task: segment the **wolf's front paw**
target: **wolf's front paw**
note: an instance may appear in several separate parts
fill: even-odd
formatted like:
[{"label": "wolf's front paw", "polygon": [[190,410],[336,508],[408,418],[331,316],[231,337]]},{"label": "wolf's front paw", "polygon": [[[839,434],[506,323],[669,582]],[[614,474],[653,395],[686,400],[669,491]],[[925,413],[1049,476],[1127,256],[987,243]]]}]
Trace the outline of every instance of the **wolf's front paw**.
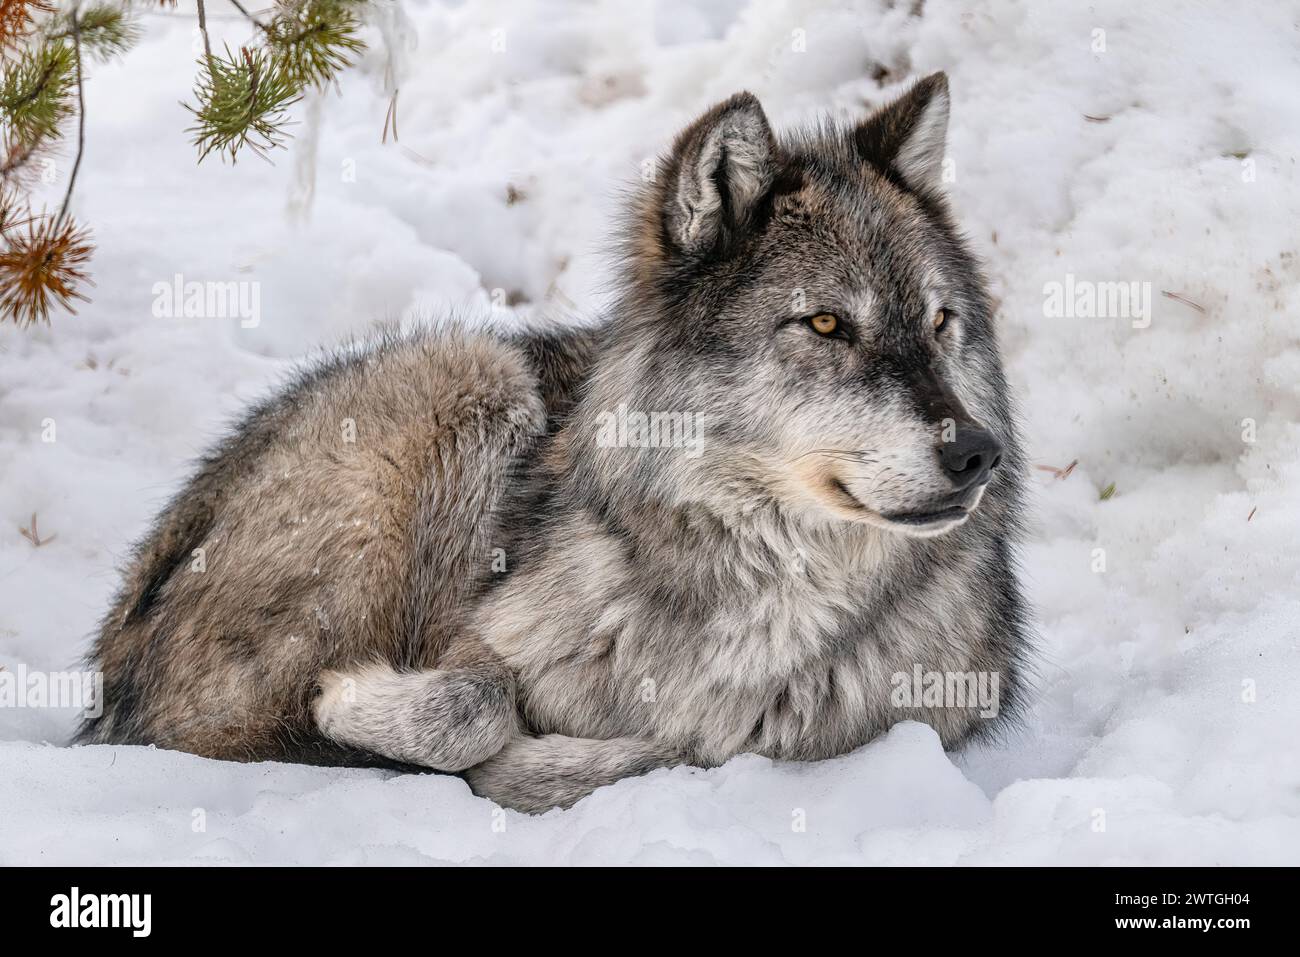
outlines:
[{"label": "wolf's front paw", "polygon": [[319,678],[321,693],[311,707],[319,730],[336,742],[361,748],[405,762],[451,772],[463,770],[495,754],[516,730],[517,722],[511,686],[493,673],[464,669],[399,672],[385,664],[369,664],[344,672],[324,671]]}]

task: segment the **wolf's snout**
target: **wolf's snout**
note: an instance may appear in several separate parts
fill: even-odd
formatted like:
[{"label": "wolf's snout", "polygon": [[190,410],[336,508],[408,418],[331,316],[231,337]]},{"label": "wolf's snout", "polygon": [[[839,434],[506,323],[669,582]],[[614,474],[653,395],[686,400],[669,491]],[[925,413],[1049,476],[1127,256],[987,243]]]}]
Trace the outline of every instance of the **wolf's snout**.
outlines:
[{"label": "wolf's snout", "polygon": [[954,440],[941,445],[939,455],[942,469],[953,483],[958,492],[987,482],[993,469],[1000,465],[1003,449],[997,439],[986,430],[977,426],[966,426],[958,429]]}]

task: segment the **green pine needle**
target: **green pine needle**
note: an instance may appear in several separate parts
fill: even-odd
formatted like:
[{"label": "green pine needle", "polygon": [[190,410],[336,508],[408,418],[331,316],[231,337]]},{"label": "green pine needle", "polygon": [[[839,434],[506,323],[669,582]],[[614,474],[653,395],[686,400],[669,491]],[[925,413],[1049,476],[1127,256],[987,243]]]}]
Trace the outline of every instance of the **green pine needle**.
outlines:
[{"label": "green pine needle", "polygon": [[[140,32],[138,26],[128,15],[126,8],[109,2],[92,3],[78,14],[79,33],[83,49],[102,61],[124,53],[137,41]],[[47,35],[50,39],[71,41],[74,35],[70,13],[63,13],[52,20],[47,29]]]},{"label": "green pine needle", "polygon": [[74,54],[70,45],[57,40],[52,40],[24,50],[14,59],[5,63],[0,78],[0,115],[15,140],[20,143],[33,143],[60,136],[59,124],[74,112],[73,99],[76,79]]},{"label": "green pine needle", "polygon": [[354,0],[291,0],[282,4],[266,30],[268,42],[278,55],[286,71],[300,87],[324,87],[342,70],[352,65],[355,56],[365,50],[366,44],[356,35],[361,26]]},{"label": "green pine needle", "polygon": [[214,151],[228,156],[234,162],[240,149],[247,147],[265,158],[267,151],[284,145],[288,108],[301,99],[300,85],[269,51],[259,48],[242,48],[236,56],[227,46],[224,56],[205,57],[199,61],[200,71],[194,93],[199,105],[195,108],[183,103],[196,117],[196,125],[190,128],[201,161]]},{"label": "green pine needle", "polygon": [[1112,482],[1102,489],[1099,497],[1100,501],[1106,501],[1113,497],[1116,491],[1116,483]]}]

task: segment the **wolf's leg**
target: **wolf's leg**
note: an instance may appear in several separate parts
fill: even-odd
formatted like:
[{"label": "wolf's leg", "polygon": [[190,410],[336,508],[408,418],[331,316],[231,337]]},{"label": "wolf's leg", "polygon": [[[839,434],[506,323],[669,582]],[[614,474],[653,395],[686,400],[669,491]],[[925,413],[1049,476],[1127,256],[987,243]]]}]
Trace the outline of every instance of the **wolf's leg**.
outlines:
[{"label": "wolf's leg", "polygon": [[587,739],[550,734],[535,737],[516,736],[492,757],[470,769],[464,775],[474,793],[507,807],[529,813],[539,813],[554,807],[568,807],[597,788],[627,777],[640,775],[654,769],[685,763],[686,757],[679,749],[645,738]]},{"label": "wolf's leg", "polygon": [[319,680],[322,692],[312,708],[319,731],[338,743],[367,750],[396,760],[449,772],[459,772],[492,757],[518,730],[513,679],[497,657],[479,646],[466,650],[467,642],[452,648],[440,668],[400,672],[387,663],[376,662],[323,673]]}]

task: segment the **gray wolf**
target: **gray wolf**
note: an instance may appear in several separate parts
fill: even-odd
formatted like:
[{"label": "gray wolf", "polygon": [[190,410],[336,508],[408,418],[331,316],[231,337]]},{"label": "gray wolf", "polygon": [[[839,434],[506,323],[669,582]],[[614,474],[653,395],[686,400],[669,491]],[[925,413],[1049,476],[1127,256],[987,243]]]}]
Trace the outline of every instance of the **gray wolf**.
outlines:
[{"label": "gray wolf", "polygon": [[[1002,726],[1022,701],[1029,631],[1015,573],[1024,469],[985,282],[950,215],[939,183],[950,104],[946,79],[937,73],[856,124],[828,122],[778,137],[755,96],[744,92],[714,106],[683,131],[631,204],[625,234],[622,296],[604,321],[585,327],[476,332],[454,323],[365,343],[315,366],[251,413],[207,456],[137,550],[91,654],[105,681],[103,714],[82,727],[81,742],[150,743],[216,758],[394,766],[462,774],[475,792],[525,812],[564,806],[621,777],[682,763],[712,767],[743,751],[802,761],[843,754],[905,718],[930,723],[948,748]],[[952,681],[925,682],[923,675],[970,676],[971,700],[951,701]]]}]

